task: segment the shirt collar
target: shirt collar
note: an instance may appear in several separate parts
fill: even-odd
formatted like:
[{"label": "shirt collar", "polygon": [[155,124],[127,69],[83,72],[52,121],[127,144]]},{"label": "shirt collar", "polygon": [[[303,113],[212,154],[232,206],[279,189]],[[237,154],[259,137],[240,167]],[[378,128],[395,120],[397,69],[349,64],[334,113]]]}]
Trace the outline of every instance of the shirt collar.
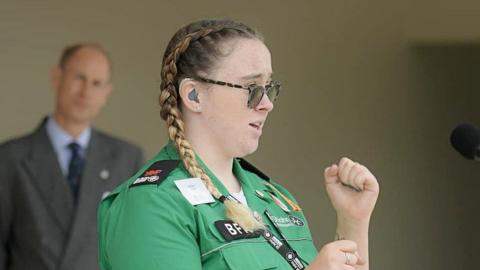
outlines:
[{"label": "shirt collar", "polygon": [[[229,194],[226,188],[223,184],[213,173],[206,165],[201,158],[197,155],[196,156],[196,161],[197,161],[199,165],[210,178],[221,194],[225,195]],[[165,148],[166,151],[168,155],[171,159],[176,159],[181,160],[181,158],[174,144],[174,142],[170,141],[169,142]],[[182,161],[182,166],[186,169]]]},{"label": "shirt collar", "polygon": [[[266,187],[259,181],[255,179],[252,179],[250,175],[242,168],[240,162],[235,157],[233,160],[233,166],[232,170],[242,185],[242,189],[248,201],[252,201],[254,195],[257,190],[266,190]],[[213,173],[206,165],[200,157],[196,156],[197,161],[202,168],[207,174],[210,178],[222,195],[228,195],[229,193],[226,188],[223,184]],[[180,160],[178,152],[172,141],[170,141],[164,149],[167,153],[170,159],[176,159]],[[215,206],[218,202],[216,199],[215,203],[211,203],[210,206]]]},{"label": "shirt collar", "polygon": [[50,138],[54,148],[57,150],[59,150],[65,147],[72,142],[78,143],[82,149],[87,149],[91,136],[92,129],[89,127],[86,129],[75,139],[62,128],[54,118],[54,117],[50,116],[47,121],[46,126],[46,130]]}]

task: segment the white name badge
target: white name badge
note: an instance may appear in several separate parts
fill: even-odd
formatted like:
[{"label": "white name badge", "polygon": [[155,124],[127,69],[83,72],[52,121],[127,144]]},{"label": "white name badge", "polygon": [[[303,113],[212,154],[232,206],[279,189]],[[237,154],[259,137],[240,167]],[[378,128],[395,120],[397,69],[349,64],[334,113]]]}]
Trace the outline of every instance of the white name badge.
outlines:
[{"label": "white name badge", "polygon": [[213,197],[207,189],[203,182],[202,182],[200,178],[188,178],[190,179],[177,180],[175,183],[177,187],[186,199],[193,205],[195,205],[215,202]]}]

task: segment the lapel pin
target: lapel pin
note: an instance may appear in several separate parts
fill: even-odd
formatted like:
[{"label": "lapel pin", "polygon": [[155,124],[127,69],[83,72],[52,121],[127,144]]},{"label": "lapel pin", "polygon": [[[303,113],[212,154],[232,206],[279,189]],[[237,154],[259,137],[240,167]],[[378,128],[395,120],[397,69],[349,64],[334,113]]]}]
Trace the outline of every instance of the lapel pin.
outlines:
[{"label": "lapel pin", "polygon": [[108,170],[106,169],[102,169],[104,170],[101,170],[100,174],[100,178],[104,180],[108,179],[110,175]]}]

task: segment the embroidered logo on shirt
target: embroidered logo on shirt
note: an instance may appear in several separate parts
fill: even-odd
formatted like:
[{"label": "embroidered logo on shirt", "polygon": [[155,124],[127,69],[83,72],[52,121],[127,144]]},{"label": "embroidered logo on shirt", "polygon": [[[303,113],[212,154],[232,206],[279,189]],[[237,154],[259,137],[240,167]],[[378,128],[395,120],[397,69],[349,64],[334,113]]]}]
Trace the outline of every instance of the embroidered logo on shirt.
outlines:
[{"label": "embroidered logo on shirt", "polygon": [[144,172],[141,176],[136,179],[129,187],[147,184],[158,184],[162,182],[174,168],[178,165],[179,161],[177,160],[162,160],[154,163],[148,168]]},{"label": "embroidered logo on shirt", "polygon": [[163,171],[159,169],[151,169],[153,170],[149,170],[144,173],[145,176],[157,176]]},{"label": "embroidered logo on shirt", "polygon": [[299,218],[292,215],[288,215],[288,217],[277,217],[270,215],[270,218],[271,220],[276,226],[281,227],[288,227],[297,226],[301,227],[304,226],[304,222]]},{"label": "embroidered logo on shirt", "polygon": [[293,224],[297,226],[304,226],[304,222],[299,218],[295,216],[291,215],[288,216],[288,217]]},{"label": "embroidered logo on shirt", "polygon": [[148,182],[152,183],[158,180],[159,180],[159,176],[157,175],[153,176],[147,176],[138,178],[134,181],[132,185],[136,185],[141,183]]},{"label": "embroidered logo on shirt", "polygon": [[252,232],[248,232],[244,230],[241,226],[234,222],[230,220],[219,220],[214,223],[217,229],[224,238],[225,240],[229,242],[233,240],[243,239],[250,238],[255,238],[259,237],[262,233],[261,231]]}]

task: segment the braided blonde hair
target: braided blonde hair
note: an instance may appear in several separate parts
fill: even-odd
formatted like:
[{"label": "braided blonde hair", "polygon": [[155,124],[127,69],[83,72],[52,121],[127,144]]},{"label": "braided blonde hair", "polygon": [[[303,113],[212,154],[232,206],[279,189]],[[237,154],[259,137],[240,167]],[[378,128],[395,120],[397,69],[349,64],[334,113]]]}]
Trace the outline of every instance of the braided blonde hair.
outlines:
[{"label": "braided blonde hair", "polygon": [[179,105],[178,85],[182,78],[197,77],[199,72],[207,73],[213,67],[215,59],[224,55],[220,50],[220,46],[227,41],[237,38],[262,39],[255,31],[243,24],[229,20],[202,20],[190,24],[178,30],[170,41],[164,54],[161,75],[162,80],[160,85],[161,91],[159,98],[159,103],[161,107],[160,115],[166,122],[170,140],[174,142],[185,167],[192,176],[200,178],[214,198],[224,203],[226,216],[238,224],[246,231],[253,231],[264,228],[264,225],[255,219],[250,209],[242,204],[223,196],[206,173],[197,162],[195,152],[185,136],[185,127]]}]

